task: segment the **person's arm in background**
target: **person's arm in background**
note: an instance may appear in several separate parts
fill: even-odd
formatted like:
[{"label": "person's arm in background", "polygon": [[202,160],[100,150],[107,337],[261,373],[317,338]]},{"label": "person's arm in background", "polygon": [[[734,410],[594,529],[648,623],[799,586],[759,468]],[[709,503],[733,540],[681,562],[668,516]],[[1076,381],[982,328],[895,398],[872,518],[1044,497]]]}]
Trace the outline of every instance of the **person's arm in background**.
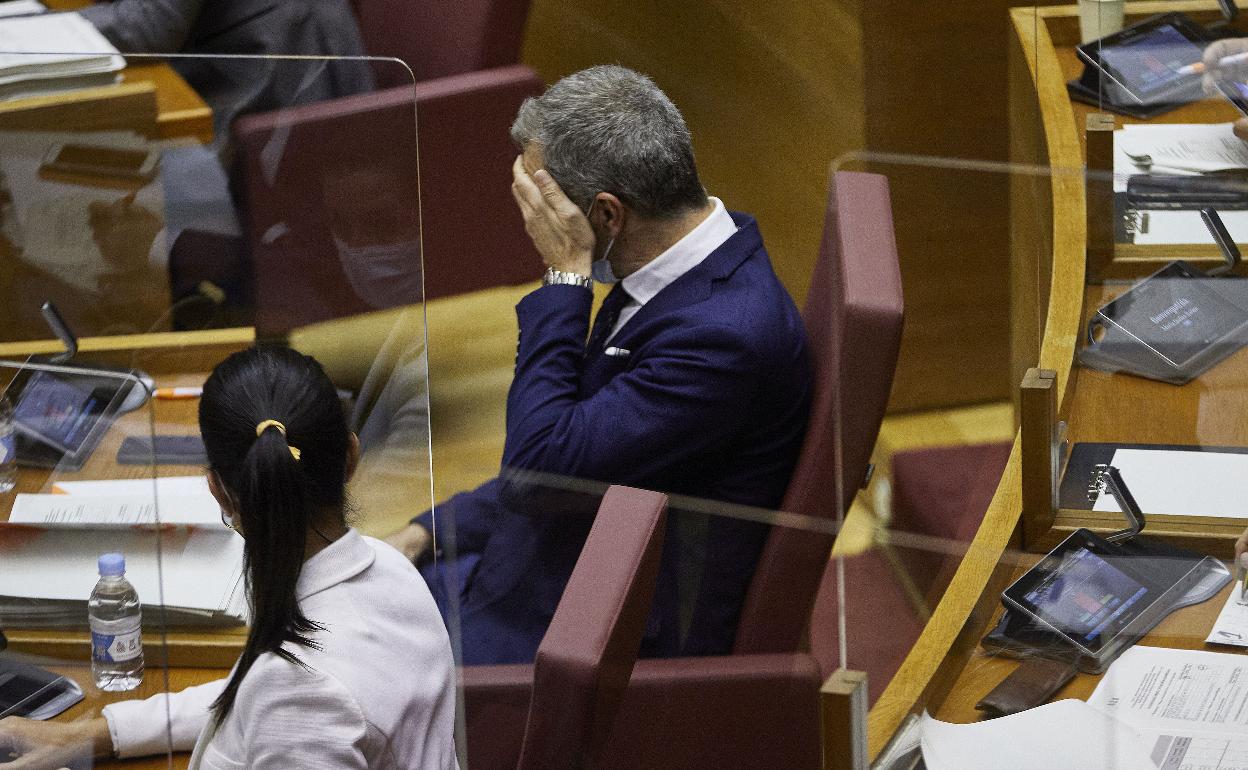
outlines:
[{"label": "person's arm in background", "polygon": [[70,722],[38,721],[15,717],[0,718],[0,747],[20,754],[14,761],[4,763],[5,770],[43,770],[62,767],[83,760],[111,755],[113,751],[108,725],[103,716]]},{"label": "person's arm in background", "polygon": [[[1248,62],[1244,62],[1225,68],[1219,68],[1218,63],[1222,58],[1233,55],[1248,52],[1248,38],[1230,38],[1213,42],[1203,51],[1202,62],[1206,68],[1203,77],[1203,84],[1206,94],[1212,97],[1222,98],[1214,85],[1216,79],[1232,79],[1248,83]],[[1248,142],[1248,118],[1241,118],[1232,125],[1235,135]]]},{"label": "person's arm in background", "polygon": [[97,3],[78,12],[89,21],[115,46],[123,53],[175,53],[181,50],[188,39],[192,28],[200,14],[204,0],[117,0],[113,2]]},{"label": "person's arm in background", "polygon": [[211,704],[224,688],[226,680],[222,679],[186,689],[174,694],[161,693],[144,700],[123,701],[105,706],[101,716],[72,722],[36,721],[15,717],[0,719],[0,746],[9,746],[22,754],[15,762],[4,764],[5,770],[41,770],[45,768],[58,768],[76,761],[115,754],[123,758],[166,753],[171,742],[173,751],[190,751],[209,718]]}]

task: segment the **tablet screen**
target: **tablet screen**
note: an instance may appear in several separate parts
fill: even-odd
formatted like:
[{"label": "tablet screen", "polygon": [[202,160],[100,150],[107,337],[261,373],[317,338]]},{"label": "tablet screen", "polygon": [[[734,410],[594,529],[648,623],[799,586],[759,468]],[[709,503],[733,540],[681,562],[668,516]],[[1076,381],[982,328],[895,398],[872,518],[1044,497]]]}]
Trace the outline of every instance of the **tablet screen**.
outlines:
[{"label": "tablet screen", "polygon": [[1141,35],[1101,46],[1098,51],[1100,59],[1135,96],[1144,102],[1195,80],[1196,76],[1179,73],[1179,69],[1201,60],[1204,49],[1172,24],[1161,24]]},{"label": "tablet screen", "polygon": [[[1227,337],[1245,322],[1245,313],[1220,295],[1211,285],[1215,279],[1207,279],[1188,272],[1180,265],[1173,264],[1138,284],[1125,294],[1099,310],[1097,314],[1129,336],[1130,340],[1115,340],[1114,343],[1133,341],[1147,346],[1176,368],[1185,366],[1212,345]],[[1107,336],[1105,344],[1111,344]]]},{"label": "tablet screen", "polygon": [[1112,633],[1122,627],[1130,616],[1129,611],[1143,601],[1150,591],[1147,587],[1114,566],[1085,546],[1079,546],[1063,554],[1057,567],[1049,572],[1030,590],[1023,595],[1025,602],[1052,625],[1086,647],[1095,649],[1106,632]]},{"label": "tablet screen", "polygon": [[87,439],[98,415],[106,406],[88,385],[80,386],[67,379],[62,379],[44,371],[35,371],[22,391],[20,399],[14,409],[14,421],[22,431],[65,452],[76,453]]}]

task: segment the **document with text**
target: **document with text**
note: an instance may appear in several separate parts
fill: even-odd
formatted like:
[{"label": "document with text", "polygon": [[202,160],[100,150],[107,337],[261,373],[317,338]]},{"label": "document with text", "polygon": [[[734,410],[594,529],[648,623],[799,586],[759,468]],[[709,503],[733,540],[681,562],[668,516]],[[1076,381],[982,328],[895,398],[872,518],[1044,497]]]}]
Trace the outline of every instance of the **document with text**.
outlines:
[{"label": "document with text", "polygon": [[1147,742],[1153,765],[1163,770],[1185,770],[1190,767],[1205,770],[1248,770],[1248,655],[1135,646],[1114,662],[1089,700],[1089,705],[1137,730]]}]

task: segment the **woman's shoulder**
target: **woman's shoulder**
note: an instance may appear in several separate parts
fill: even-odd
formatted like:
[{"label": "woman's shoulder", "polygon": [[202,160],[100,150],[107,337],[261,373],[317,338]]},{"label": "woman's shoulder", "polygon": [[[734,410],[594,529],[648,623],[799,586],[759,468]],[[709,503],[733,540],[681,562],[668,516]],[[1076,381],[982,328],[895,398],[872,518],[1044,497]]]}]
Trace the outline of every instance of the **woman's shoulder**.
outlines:
[{"label": "woman's shoulder", "polygon": [[317,664],[315,651],[295,645],[285,645],[284,649],[292,653],[296,659],[288,658],[275,652],[266,652],[259,655],[240,684],[237,702],[244,710],[248,704],[269,710],[279,702],[304,706],[332,707],[335,711],[362,714],[352,691],[326,667]]}]

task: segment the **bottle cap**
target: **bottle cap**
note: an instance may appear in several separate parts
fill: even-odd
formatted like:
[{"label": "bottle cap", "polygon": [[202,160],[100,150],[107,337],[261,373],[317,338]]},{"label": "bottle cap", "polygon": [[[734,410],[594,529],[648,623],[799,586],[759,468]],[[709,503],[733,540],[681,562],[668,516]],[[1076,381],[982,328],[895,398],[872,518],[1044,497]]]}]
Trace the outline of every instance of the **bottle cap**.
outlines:
[{"label": "bottle cap", "polygon": [[100,556],[98,560],[98,569],[101,576],[123,575],[125,572],[125,559],[123,554],[119,553],[108,553]]}]

